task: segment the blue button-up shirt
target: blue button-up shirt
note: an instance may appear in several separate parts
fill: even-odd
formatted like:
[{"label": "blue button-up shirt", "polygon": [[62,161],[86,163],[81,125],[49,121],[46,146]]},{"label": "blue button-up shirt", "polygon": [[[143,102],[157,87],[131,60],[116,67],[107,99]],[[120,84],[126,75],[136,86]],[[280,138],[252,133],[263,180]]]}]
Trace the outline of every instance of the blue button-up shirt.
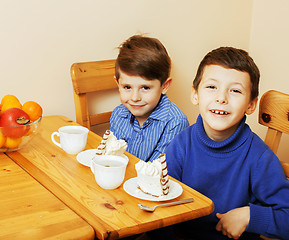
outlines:
[{"label": "blue button-up shirt", "polygon": [[173,103],[168,99],[167,95],[162,95],[160,102],[155,109],[141,127],[137,120],[128,109],[123,106],[122,104],[115,108],[110,119],[110,129],[118,139],[126,139],[128,146],[127,151],[132,154],[145,161],[151,161],[159,158],[161,153],[163,153],[166,147],[177,134],[190,125],[185,114]]}]

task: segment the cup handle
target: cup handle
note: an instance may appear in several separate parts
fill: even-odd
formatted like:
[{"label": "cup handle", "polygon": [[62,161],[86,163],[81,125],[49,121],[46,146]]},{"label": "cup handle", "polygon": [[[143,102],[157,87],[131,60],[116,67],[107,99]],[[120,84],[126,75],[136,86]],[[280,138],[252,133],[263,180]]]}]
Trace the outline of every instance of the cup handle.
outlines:
[{"label": "cup handle", "polygon": [[53,132],[51,135],[51,139],[54,144],[61,148],[61,147],[60,143],[56,142],[55,138],[54,137],[56,134],[59,138],[60,135],[59,132]]}]

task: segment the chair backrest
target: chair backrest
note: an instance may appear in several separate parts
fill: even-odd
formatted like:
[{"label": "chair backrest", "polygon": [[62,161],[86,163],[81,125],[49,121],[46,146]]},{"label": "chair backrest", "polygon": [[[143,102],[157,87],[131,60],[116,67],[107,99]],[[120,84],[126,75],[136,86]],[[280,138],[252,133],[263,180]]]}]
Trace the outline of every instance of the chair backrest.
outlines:
[{"label": "chair backrest", "polygon": [[[265,142],[273,151],[276,155],[278,149],[282,133],[289,134],[289,95],[277,91],[271,90],[265,93],[264,93],[260,101],[259,112],[259,123],[268,127],[267,133],[265,138]],[[289,163],[281,162],[286,176],[289,177]]]},{"label": "chair backrest", "polygon": [[117,85],[114,79],[114,74],[115,60],[106,60],[102,61],[86,62],[74,63],[71,67],[71,76],[73,85],[75,106],[76,116],[76,122],[90,129],[91,127],[95,125],[109,122],[112,111],[102,113],[98,114],[91,114],[89,113],[87,93],[98,92],[117,88]]}]

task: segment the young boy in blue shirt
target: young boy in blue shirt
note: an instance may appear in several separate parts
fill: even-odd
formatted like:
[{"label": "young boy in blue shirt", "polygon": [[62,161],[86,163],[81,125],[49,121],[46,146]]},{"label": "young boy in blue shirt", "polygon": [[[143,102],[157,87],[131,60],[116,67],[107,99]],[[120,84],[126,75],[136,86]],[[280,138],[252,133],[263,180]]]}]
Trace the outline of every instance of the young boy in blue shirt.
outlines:
[{"label": "young boy in blue shirt", "polygon": [[170,77],[171,61],[165,48],[158,39],[135,35],[130,38],[121,45],[115,66],[115,76],[119,89],[121,102],[122,104],[115,108],[110,119],[110,129],[118,139],[126,139],[128,146],[126,150],[132,154],[145,161],[151,161],[160,157],[163,152],[174,136],[184,129],[189,125],[187,118],[183,112],[173,103],[168,98],[166,94],[172,82],[172,78]]},{"label": "young boy in blue shirt", "polygon": [[212,199],[215,205],[213,213],[208,216],[190,221],[179,225],[181,232],[189,239],[258,239],[259,234],[273,238],[289,239],[289,182],[286,178],[279,160],[266,144],[255,134],[245,122],[246,116],[253,113],[257,105],[259,79],[260,75],[257,67],[251,57],[244,50],[228,47],[221,47],[210,52],[204,57],[199,66],[193,85],[191,98],[194,105],[198,105],[200,113],[196,123],[186,129],[176,137],[166,149],[167,167],[170,175]]}]

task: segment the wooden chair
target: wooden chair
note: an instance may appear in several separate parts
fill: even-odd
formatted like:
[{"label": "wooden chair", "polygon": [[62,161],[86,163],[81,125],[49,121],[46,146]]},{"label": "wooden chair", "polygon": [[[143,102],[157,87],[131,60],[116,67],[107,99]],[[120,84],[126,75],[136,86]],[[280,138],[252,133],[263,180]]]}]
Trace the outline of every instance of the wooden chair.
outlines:
[{"label": "wooden chair", "polygon": [[[277,91],[271,90],[265,93],[264,93],[260,101],[259,112],[259,123],[268,127],[267,133],[265,138],[265,142],[273,151],[276,155],[278,149],[282,133],[289,134],[289,95]],[[288,179],[289,175],[289,163],[281,161],[285,174]]]},{"label": "wooden chair", "polygon": [[90,114],[88,106],[88,99],[87,94],[90,93],[103,91],[117,88],[117,85],[114,79],[114,74],[115,60],[103,60],[105,61],[84,62],[78,63],[74,63],[71,67],[71,76],[73,85],[75,106],[76,116],[76,122],[90,129],[92,126],[100,124],[109,122],[112,111],[96,114]]},{"label": "wooden chair", "polygon": [[[289,134],[289,95],[277,91],[271,90],[265,93],[264,93],[260,101],[259,112],[259,123],[268,127],[267,133],[265,138],[265,142],[273,151],[276,155],[278,149],[282,133],[286,133]],[[289,178],[289,163],[283,162],[281,161],[286,177]],[[273,240],[273,239],[261,236],[262,239]]]}]

